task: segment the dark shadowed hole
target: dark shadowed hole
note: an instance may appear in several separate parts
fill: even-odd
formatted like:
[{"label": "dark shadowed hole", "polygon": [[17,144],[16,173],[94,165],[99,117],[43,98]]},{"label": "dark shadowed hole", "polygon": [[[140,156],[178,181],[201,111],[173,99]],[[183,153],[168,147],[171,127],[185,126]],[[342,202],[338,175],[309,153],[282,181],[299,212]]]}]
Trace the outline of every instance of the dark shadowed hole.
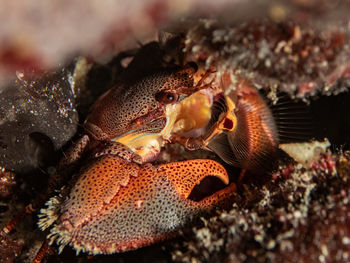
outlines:
[{"label": "dark shadowed hole", "polygon": [[65,262],[74,263],[78,262],[83,263],[89,262],[94,263],[109,263],[124,262],[131,263],[154,262],[171,262],[171,258],[161,245],[157,244],[147,247],[140,248],[134,251],[128,251],[121,253],[117,253],[110,255],[104,255],[88,256],[84,253],[82,253],[78,256],[76,256],[76,252],[68,246],[66,246],[59,258],[56,254],[49,257],[47,262],[54,263],[60,263]]},{"label": "dark shadowed hole", "polygon": [[34,132],[29,134],[29,138],[26,142],[26,147],[28,147],[30,155],[36,165],[40,167],[46,167],[54,165],[56,162],[56,158],[54,146],[50,138],[46,135],[42,133],[38,132]]},{"label": "dark shadowed hole", "polygon": [[0,205],[0,214],[5,212],[8,211],[9,207],[5,205]]},{"label": "dark shadowed hole", "polygon": [[212,176],[207,176],[199,184],[194,187],[189,197],[188,197],[190,200],[197,201],[197,202],[209,196],[222,189],[226,186],[219,178]]},{"label": "dark shadowed hole", "polygon": [[350,92],[345,92],[347,93],[342,93],[336,96],[323,96],[316,100],[311,102],[310,106],[311,110],[312,117],[314,121],[316,127],[315,128],[316,133],[315,134],[316,139],[323,140],[326,136],[333,145],[334,148],[341,147],[345,150],[350,149],[350,119],[349,115],[350,109]]}]

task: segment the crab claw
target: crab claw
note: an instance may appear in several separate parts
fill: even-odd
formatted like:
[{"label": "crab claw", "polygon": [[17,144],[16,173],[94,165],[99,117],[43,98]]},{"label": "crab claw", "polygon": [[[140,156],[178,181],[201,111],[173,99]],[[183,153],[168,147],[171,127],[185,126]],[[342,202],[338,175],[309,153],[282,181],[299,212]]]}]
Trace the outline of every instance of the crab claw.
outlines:
[{"label": "crab claw", "polygon": [[232,195],[236,187],[232,185],[200,201],[196,202],[188,199],[193,187],[208,175],[219,177],[227,185],[229,180],[226,170],[217,162],[204,159],[177,162],[155,166],[150,164],[140,165],[133,163],[126,164],[124,159],[116,156],[104,156],[94,161],[93,165],[80,175],[78,181],[71,189],[69,195],[50,199],[48,208],[43,210],[39,224],[44,228],[53,225],[49,238],[52,243],[55,239],[61,250],[68,244],[79,252],[82,251],[91,254],[108,254],[136,249],[172,237],[194,217],[215,207]]}]

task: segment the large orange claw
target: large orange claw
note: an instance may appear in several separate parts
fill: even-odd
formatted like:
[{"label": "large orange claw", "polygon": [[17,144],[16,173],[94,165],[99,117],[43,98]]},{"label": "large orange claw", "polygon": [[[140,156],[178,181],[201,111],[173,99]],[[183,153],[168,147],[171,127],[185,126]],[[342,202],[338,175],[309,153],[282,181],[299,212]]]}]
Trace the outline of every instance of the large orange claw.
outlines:
[{"label": "large orange claw", "polygon": [[61,251],[65,245],[70,245],[78,252],[82,251],[91,254],[107,254],[135,249],[171,237],[188,223],[193,217],[209,210],[217,205],[233,193],[235,186],[228,187],[198,202],[187,199],[195,185],[207,176],[212,175],[221,179],[224,183],[228,184],[228,176],[224,168],[217,162],[210,160],[194,160],[172,163],[156,166],[150,164],[140,165],[133,162],[128,162],[118,156],[108,155],[97,158],[86,171],[81,174],[66,196],[55,197],[50,199],[47,210],[43,208],[39,224],[43,230],[53,224],[49,238],[52,243],[55,239]]}]

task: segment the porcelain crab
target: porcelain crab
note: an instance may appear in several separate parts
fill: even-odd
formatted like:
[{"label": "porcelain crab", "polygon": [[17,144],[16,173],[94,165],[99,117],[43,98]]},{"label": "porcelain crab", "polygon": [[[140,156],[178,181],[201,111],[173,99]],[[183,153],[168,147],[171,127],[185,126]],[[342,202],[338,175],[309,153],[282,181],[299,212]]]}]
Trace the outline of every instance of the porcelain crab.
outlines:
[{"label": "porcelain crab", "polygon": [[[149,163],[155,160],[164,144],[176,141],[186,141],[185,145],[193,136],[192,132],[198,132],[202,147],[211,139],[212,135],[227,129],[223,123],[228,119],[231,124],[229,129],[235,128],[235,117],[232,110],[222,111],[210,127],[206,128],[212,118],[211,109],[214,90],[212,83],[208,79],[210,71],[195,75],[197,68],[193,63],[182,67],[162,68],[145,75],[138,79],[122,83],[99,98],[92,109],[84,124],[89,135],[83,136],[77,145],[69,153],[68,163],[74,163],[83,152],[85,156],[79,172],[75,174],[69,185],[62,188],[59,195],[51,198],[47,203],[47,208],[41,210],[39,224],[42,230],[51,228],[48,237],[51,243],[56,241],[61,251],[68,244],[78,252],[82,251],[91,254],[109,254],[138,248],[173,236],[195,216],[207,211],[227,200],[235,191],[234,184],[198,202],[187,199],[193,188],[204,178],[210,175],[220,178],[225,184],[229,183],[228,174],[221,164],[209,159],[199,159],[155,165]],[[198,107],[198,119],[194,113],[190,116],[186,113]]]},{"label": "porcelain crab", "polygon": [[[61,252],[66,245],[72,246],[78,253],[82,251],[91,254],[108,254],[135,249],[174,236],[195,217],[232,200],[237,186],[233,182],[227,187],[199,201],[190,200],[189,196],[195,186],[208,176],[217,176],[224,184],[229,184],[228,174],[221,164],[209,159],[200,159],[160,164],[153,164],[165,144],[178,142],[190,150],[201,148],[210,149],[215,152],[226,162],[241,167],[253,166],[255,160],[261,162],[268,151],[265,142],[272,148],[274,143],[270,116],[265,104],[256,91],[244,82],[236,91],[229,91],[231,81],[228,74],[218,77],[214,70],[198,70],[196,64],[190,62],[184,66],[158,67],[150,69],[136,79],[126,77],[96,101],[84,124],[87,133],[68,151],[58,167],[58,173],[62,173],[71,166],[78,166],[70,182],[62,188],[59,194],[48,201],[40,213],[39,225],[42,230],[49,229],[48,241],[57,243]],[[40,262],[43,255],[40,251],[34,262]]]},{"label": "porcelain crab", "polygon": [[[199,201],[193,201],[188,198],[193,188],[209,175],[219,177],[225,184],[229,183],[228,175],[223,166],[213,160],[202,159],[153,165],[164,144],[177,142],[191,150],[202,148],[214,150],[225,162],[245,168],[253,164],[250,160],[262,161],[267,152],[265,144],[258,142],[266,136],[258,136],[264,133],[268,135],[267,144],[275,144],[274,134],[268,131],[274,130],[270,123],[271,119],[265,104],[256,91],[243,81],[237,90],[231,92],[229,88],[232,84],[227,74],[220,77],[212,70],[198,70],[196,64],[190,62],[184,66],[172,66],[142,67],[143,73],[134,78],[134,69],[128,67],[127,74],[110,90],[99,98],[93,107],[84,124],[87,133],[68,152],[57,168],[59,174],[71,166],[78,167],[69,183],[61,189],[60,194],[48,200],[46,208],[41,210],[39,224],[42,230],[50,228],[49,241],[58,243],[60,251],[68,244],[78,252],[83,251],[90,254],[109,254],[138,248],[173,236],[193,218],[231,199],[236,189],[235,183]],[[35,261],[39,261],[43,253],[39,253]],[[131,65],[140,64],[135,62],[137,55]]]}]

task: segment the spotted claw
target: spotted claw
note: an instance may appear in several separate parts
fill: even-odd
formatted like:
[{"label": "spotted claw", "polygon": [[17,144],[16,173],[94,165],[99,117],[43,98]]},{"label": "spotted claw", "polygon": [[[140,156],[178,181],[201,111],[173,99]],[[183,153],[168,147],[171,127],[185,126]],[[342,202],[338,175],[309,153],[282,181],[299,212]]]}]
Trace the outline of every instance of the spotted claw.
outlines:
[{"label": "spotted claw", "polygon": [[80,174],[76,182],[66,194],[62,191],[60,196],[49,199],[48,209],[42,209],[39,224],[42,229],[51,228],[49,238],[51,242],[55,241],[60,247],[60,252],[67,245],[72,246],[78,253],[82,251],[91,254],[108,254],[136,249],[172,237],[195,216],[207,211],[214,207],[231,195],[235,189],[234,184],[198,202],[193,201],[188,198],[195,185],[199,184],[201,180],[210,175],[220,178],[227,185],[229,180],[226,170],[218,163],[212,160],[201,159],[170,163],[156,166],[149,164],[140,165],[132,161],[128,161],[116,155],[106,155],[98,158],[84,171]]}]

